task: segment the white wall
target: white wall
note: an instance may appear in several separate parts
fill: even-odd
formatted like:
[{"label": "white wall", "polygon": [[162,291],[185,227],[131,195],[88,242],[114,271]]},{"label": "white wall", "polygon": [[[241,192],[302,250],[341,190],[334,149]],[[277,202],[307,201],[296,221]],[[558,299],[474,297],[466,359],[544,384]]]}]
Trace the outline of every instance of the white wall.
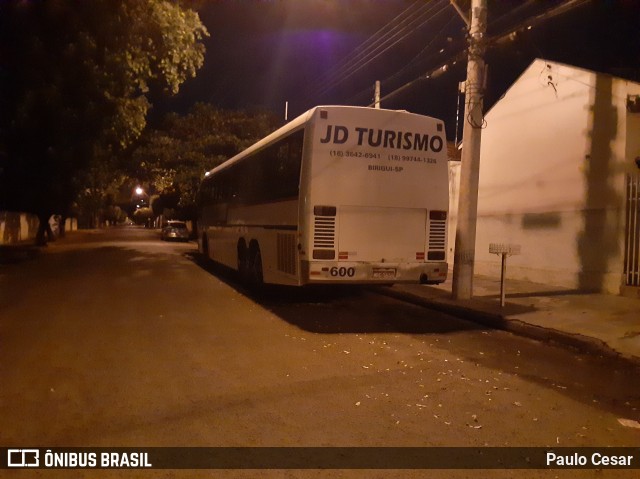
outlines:
[{"label": "white wall", "polygon": [[[626,95],[638,90],[640,85],[568,66],[536,60],[486,116],[487,125],[482,137],[476,252],[476,274],[499,275],[500,257],[488,253],[489,243],[513,243],[522,245],[522,254],[508,259],[508,274],[510,278],[526,279],[561,286],[618,293],[620,287],[624,249],[624,178],[634,160],[625,156],[628,135],[639,135],[627,131]],[[452,220],[456,216],[452,208]]]},{"label": "white wall", "polygon": [[37,216],[25,213],[15,212],[0,211],[0,244],[14,244],[27,241],[31,241],[35,239],[36,234],[39,222]]}]

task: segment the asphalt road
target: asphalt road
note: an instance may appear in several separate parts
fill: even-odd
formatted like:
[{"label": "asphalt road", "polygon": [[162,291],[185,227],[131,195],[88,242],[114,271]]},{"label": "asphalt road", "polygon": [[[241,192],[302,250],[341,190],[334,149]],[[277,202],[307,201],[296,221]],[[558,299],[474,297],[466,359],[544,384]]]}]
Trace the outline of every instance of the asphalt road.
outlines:
[{"label": "asphalt road", "polygon": [[[616,364],[478,325],[376,294],[365,289],[315,290],[270,289],[260,298],[249,296],[228,272],[201,262],[194,243],[164,243],[155,231],[131,228],[73,234],[33,259],[0,267],[0,446],[80,446],[639,446],[640,431],[622,426],[617,419],[637,417],[640,406],[638,371],[623,369]],[[239,471],[90,471],[100,477],[512,477],[512,471],[362,471]],[[633,471],[531,471],[523,477],[634,477]],[[82,477],[62,471],[0,471],[0,477]]]}]

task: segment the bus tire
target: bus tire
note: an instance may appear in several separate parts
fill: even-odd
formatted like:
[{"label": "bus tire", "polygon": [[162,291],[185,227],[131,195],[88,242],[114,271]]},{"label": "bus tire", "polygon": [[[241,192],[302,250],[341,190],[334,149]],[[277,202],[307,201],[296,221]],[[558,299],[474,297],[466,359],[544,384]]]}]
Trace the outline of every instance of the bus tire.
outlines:
[{"label": "bus tire", "polygon": [[239,239],[237,246],[237,268],[241,282],[247,283],[249,278],[249,265],[248,256],[249,258],[247,247],[244,239]]},{"label": "bus tire", "polygon": [[249,260],[248,264],[249,268],[248,275],[249,285],[254,289],[259,289],[263,284],[263,273],[261,253],[259,246],[256,242],[251,244],[249,251]]}]

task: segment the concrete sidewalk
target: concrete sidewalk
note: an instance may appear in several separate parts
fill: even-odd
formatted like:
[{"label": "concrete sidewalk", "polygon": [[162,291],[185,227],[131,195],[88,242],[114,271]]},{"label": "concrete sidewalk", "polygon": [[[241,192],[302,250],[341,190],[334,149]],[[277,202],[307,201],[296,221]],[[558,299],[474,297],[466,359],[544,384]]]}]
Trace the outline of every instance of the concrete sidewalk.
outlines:
[{"label": "concrete sidewalk", "polygon": [[56,246],[65,245],[70,245],[92,241],[100,241],[104,240],[104,236],[110,229],[85,229],[77,230],[67,231],[64,237],[57,237],[53,240],[49,240],[46,246],[35,246],[35,239],[25,240],[15,243],[0,244],[0,266],[4,264],[19,263],[37,258],[43,253],[57,250]]},{"label": "concrete sidewalk", "polygon": [[536,339],[552,341],[580,349],[587,352],[620,358],[640,366],[640,299],[612,295],[588,293],[524,281],[506,280],[506,306],[500,307],[500,278],[476,276],[474,280],[474,299],[463,301],[454,301],[451,296],[452,282],[450,273],[449,279],[439,286],[417,285],[397,285],[387,288],[378,288],[379,292],[493,327]]}]

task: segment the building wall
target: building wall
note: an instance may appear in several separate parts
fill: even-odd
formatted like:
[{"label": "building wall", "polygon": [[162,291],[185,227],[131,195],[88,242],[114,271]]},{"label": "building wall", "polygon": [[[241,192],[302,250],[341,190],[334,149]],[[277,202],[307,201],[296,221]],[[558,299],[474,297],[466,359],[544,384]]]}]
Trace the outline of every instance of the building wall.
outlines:
[{"label": "building wall", "polygon": [[[640,153],[640,120],[626,111],[627,94],[640,94],[640,85],[617,78],[542,60],[535,60],[486,116],[487,125],[482,134],[475,273],[500,276],[500,257],[489,253],[489,243],[510,243],[521,245],[521,254],[508,259],[508,278],[529,280],[564,287],[617,294],[620,290],[623,268],[625,224],[625,175],[639,173],[634,160]],[[450,168],[450,237],[449,258],[453,260],[459,181],[459,164],[451,161]]]},{"label": "building wall", "polygon": [[[37,216],[29,213],[0,211],[0,245],[8,245],[34,241],[36,236],[39,224],[39,220]],[[76,218],[67,218],[65,224],[65,231],[74,231],[78,229]],[[59,234],[59,226],[57,217],[53,216],[48,220],[55,235]]]},{"label": "building wall", "polygon": [[37,216],[25,213],[15,212],[0,211],[0,245],[14,244],[34,240],[37,232],[39,222]]},{"label": "building wall", "polygon": [[[499,275],[500,257],[489,253],[489,243],[511,243],[521,245],[522,254],[508,259],[508,276],[572,288],[618,293],[621,285],[624,251],[625,174],[637,170],[629,152],[627,136],[639,134],[627,131],[626,96],[640,89],[640,85],[568,66],[536,60],[523,74],[486,116],[487,125],[482,136],[475,271],[479,274]],[[455,204],[451,217],[455,219]]]}]

